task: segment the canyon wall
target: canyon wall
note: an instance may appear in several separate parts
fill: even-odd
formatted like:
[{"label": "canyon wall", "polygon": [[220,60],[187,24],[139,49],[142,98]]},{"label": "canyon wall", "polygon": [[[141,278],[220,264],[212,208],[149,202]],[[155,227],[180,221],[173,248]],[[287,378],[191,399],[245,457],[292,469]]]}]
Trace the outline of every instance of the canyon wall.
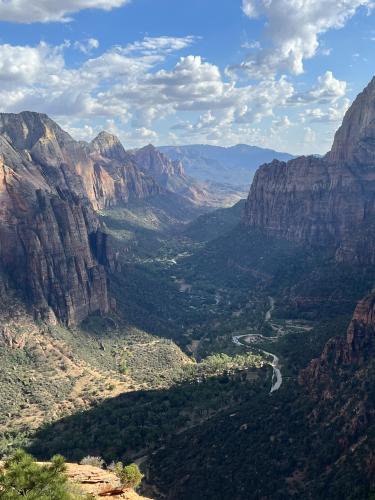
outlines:
[{"label": "canyon wall", "polygon": [[375,263],[375,257],[375,168],[375,80],[361,93],[346,114],[342,125],[336,134],[332,150],[324,158],[313,156],[296,158],[288,162],[274,161],[261,167],[256,174],[247,201],[244,218],[244,224],[250,227],[258,228],[270,235],[279,238],[284,238],[299,244],[305,244],[335,251],[337,260],[348,262]]}]

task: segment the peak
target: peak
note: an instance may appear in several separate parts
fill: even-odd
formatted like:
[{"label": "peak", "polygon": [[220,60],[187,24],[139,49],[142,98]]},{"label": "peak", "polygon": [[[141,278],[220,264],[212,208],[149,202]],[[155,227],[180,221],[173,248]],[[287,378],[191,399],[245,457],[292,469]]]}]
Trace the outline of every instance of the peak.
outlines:
[{"label": "peak", "polygon": [[95,148],[93,149],[99,150],[103,152],[103,150],[107,150],[110,148],[117,147],[121,147],[122,149],[122,144],[117,136],[113,134],[103,130],[91,141],[91,145]]},{"label": "peak", "polygon": [[105,157],[120,161],[123,161],[127,159],[127,155],[123,146],[121,142],[118,137],[106,131],[102,131],[91,141],[91,145],[92,149]]},{"label": "peak", "polygon": [[157,151],[157,149],[154,145],[150,143],[150,144],[147,145],[140,149],[139,151],[153,151],[151,152]]},{"label": "peak", "polygon": [[70,136],[60,128],[60,126],[45,114],[31,111],[24,111],[18,114],[10,113],[0,113],[0,134],[3,134],[9,142],[19,149],[24,149],[31,150],[36,143],[43,137],[54,138],[65,141],[72,141]]},{"label": "peak", "polygon": [[104,130],[103,129],[92,141],[92,143],[96,142],[99,140],[110,140],[118,142],[120,142],[117,136],[111,133]]},{"label": "peak", "polygon": [[328,155],[329,160],[336,162],[367,164],[372,164],[375,159],[375,150],[374,146],[375,134],[375,76],[368,85],[357,97],[345,115],[341,126],[336,133],[333,145],[331,151]]},{"label": "peak", "polygon": [[60,129],[59,125],[54,121],[46,114],[32,111],[23,111],[19,113],[0,113],[0,122],[3,126],[10,125],[18,123],[22,123],[30,127],[35,126],[39,124],[43,124],[48,127],[53,128]]}]

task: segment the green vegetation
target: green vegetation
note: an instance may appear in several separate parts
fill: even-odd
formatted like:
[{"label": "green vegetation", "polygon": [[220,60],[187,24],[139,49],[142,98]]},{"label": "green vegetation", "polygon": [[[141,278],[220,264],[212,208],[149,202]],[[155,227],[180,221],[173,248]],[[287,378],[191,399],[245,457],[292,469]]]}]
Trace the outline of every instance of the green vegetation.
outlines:
[{"label": "green vegetation", "polygon": [[[375,398],[372,381],[375,372],[369,366],[366,386],[361,385],[362,373],[325,374],[343,391],[340,398],[332,391],[325,394],[329,403],[321,405],[314,401],[298,383],[299,374],[312,358],[319,356],[327,340],[335,335],[343,336],[356,302],[371,288],[375,278],[375,270],[336,263],[332,255],[315,252],[237,226],[241,203],[229,211],[221,210],[201,215],[198,221],[188,223],[189,213],[182,219],[183,206],[168,211],[160,200],[158,207],[152,202],[104,212],[102,217],[111,234],[113,247],[117,254],[116,270],[111,274],[111,289],[117,304],[116,311],[107,317],[91,316],[77,329],[41,326],[36,342],[20,350],[0,346],[0,361],[4,360],[4,371],[0,373],[6,391],[0,397],[0,449],[7,450],[26,442],[34,455],[42,459],[61,452],[70,460],[78,461],[87,456],[102,456],[107,463],[120,460],[124,463],[146,458],[147,475],[162,493],[172,491],[179,500],[203,497],[209,499],[244,498],[244,491],[251,492],[250,498],[314,498],[342,499],[356,476],[361,485],[353,489],[352,500],[362,500],[369,497],[368,481],[360,459],[374,443],[373,436],[364,437],[360,427],[354,429],[347,442],[357,451],[350,456],[341,454],[336,442],[349,436],[344,422],[353,422],[347,415],[358,415],[360,400]],[[269,395],[272,371],[262,351],[276,354],[280,359],[284,383],[278,392]],[[39,429],[31,438],[27,420],[21,421],[27,409],[21,407],[27,398],[26,405],[39,412]],[[233,344],[233,336],[260,334],[246,347]],[[12,417],[19,418],[19,426],[5,427]]]},{"label": "green vegetation", "polygon": [[89,498],[73,491],[73,487],[69,484],[68,479],[65,473],[66,469],[63,457],[57,455],[53,457],[50,464],[42,465],[36,463],[31,456],[21,450],[17,450],[5,463],[2,470],[0,470],[0,500],[15,500],[21,498],[25,498],[28,500],[76,500]]},{"label": "green vegetation", "polygon": [[[257,368],[261,360],[255,356],[252,362],[252,368],[244,369],[243,364],[251,365],[249,357],[245,356],[237,370],[234,367],[234,359],[225,362],[218,371],[217,363],[187,364],[180,382],[164,389],[154,390],[134,391],[106,400],[87,411],[66,417],[55,424],[46,425],[37,432],[30,448],[33,454],[39,457],[49,456],[57,450],[72,461],[78,461],[87,455],[101,455],[107,463],[116,460],[130,461],[144,454],[146,449],[149,451],[157,449],[174,439],[177,434],[189,428],[199,425],[216,414],[245,401],[250,401],[260,392],[267,394],[270,384],[270,371],[267,367]],[[231,371],[226,371],[229,363],[232,367]],[[215,375],[211,375],[213,366],[215,366]]]},{"label": "green vegetation", "polygon": [[121,462],[117,462],[114,466],[114,471],[117,476],[120,480],[121,484],[124,488],[131,488],[135,489],[139,486],[144,476],[141,472],[137,464],[133,463],[125,466]]}]

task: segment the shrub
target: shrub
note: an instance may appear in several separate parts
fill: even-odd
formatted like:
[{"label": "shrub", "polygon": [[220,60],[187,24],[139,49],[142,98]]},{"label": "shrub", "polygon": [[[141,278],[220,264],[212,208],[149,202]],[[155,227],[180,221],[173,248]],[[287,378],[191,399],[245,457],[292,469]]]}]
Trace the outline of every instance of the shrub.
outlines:
[{"label": "shrub", "polygon": [[22,450],[18,450],[6,461],[2,470],[0,470],[0,500],[14,500],[25,497],[29,500],[77,500],[86,498],[80,494],[74,492],[65,473],[66,469],[64,458],[58,455],[53,457],[50,464],[41,465],[36,463],[32,456]]},{"label": "shrub", "polygon": [[121,484],[124,488],[135,488],[139,486],[144,476],[141,472],[139,468],[135,463],[125,466],[121,462],[117,462],[114,467],[114,471],[117,476],[120,480]]},{"label": "shrub", "polygon": [[80,462],[81,465],[87,465],[94,466],[99,468],[103,468],[105,464],[104,460],[101,457],[97,456],[85,456]]}]

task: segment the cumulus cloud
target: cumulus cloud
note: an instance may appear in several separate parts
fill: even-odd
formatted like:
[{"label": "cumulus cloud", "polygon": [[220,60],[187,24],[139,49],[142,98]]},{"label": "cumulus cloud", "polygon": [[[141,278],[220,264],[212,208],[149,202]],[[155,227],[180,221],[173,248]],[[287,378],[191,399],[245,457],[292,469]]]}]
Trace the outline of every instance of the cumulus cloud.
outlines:
[{"label": "cumulus cloud", "polygon": [[318,77],[317,83],[313,88],[306,92],[298,93],[294,94],[291,99],[293,102],[302,103],[311,103],[313,102],[321,104],[328,103],[333,103],[346,95],[347,83],[339,80],[334,77],[332,71],[327,71],[324,75]]},{"label": "cumulus cloud", "polygon": [[29,1],[27,0],[0,0],[0,21],[4,21],[22,23],[45,22],[56,21],[70,21],[69,15],[85,9],[97,9],[108,10],[128,4],[130,0],[37,0]]},{"label": "cumulus cloud", "polygon": [[199,56],[190,55],[181,57],[173,64],[167,59],[181,49],[189,48],[196,39],[192,37],[148,37],[123,47],[116,46],[96,55],[87,52],[98,48],[96,41],[86,41],[83,52],[86,56],[84,61],[73,68],[66,64],[64,54],[68,47],[81,48],[67,42],[55,47],[42,43],[34,47],[22,46],[0,45],[0,95],[1,111],[16,112],[28,109],[47,113],[62,123],[77,138],[87,139],[101,127],[112,127],[126,144],[137,145],[160,140],[159,130],[167,134],[175,116],[175,124],[172,128],[173,136],[180,135],[183,140],[228,144],[236,142],[255,142],[260,145],[272,146],[271,140],[277,143],[289,129],[294,128],[294,118],[290,111],[297,106],[299,112],[308,107],[300,116],[300,122],[332,121],[342,113],[346,83],[338,80],[329,71],[317,79],[316,84],[309,90],[297,93],[290,78],[285,76],[269,76],[258,82],[231,79],[217,66]]},{"label": "cumulus cloud", "polygon": [[330,106],[326,109],[318,108],[308,109],[301,115],[302,121],[319,122],[323,123],[330,122],[337,122],[341,121],[349,107],[350,103],[349,99],[344,99],[342,103],[337,103]]},{"label": "cumulus cloud", "polygon": [[373,4],[371,0],[243,0],[243,11],[250,18],[263,18],[267,20],[265,31],[265,37],[267,41],[267,46],[250,55],[241,67],[256,77],[261,77],[279,72],[286,72],[297,75],[303,73],[304,69],[303,63],[305,59],[311,58],[316,54],[319,47],[319,36],[329,30],[342,28],[346,23],[356,12],[358,8],[363,7],[371,8]]},{"label": "cumulus cloud", "polygon": [[32,84],[44,77],[57,77],[64,66],[64,60],[62,55],[61,46],[53,48],[44,43],[40,43],[37,47],[23,46],[12,46],[8,44],[0,45],[0,81],[2,86],[9,86],[13,88],[18,84]]}]

